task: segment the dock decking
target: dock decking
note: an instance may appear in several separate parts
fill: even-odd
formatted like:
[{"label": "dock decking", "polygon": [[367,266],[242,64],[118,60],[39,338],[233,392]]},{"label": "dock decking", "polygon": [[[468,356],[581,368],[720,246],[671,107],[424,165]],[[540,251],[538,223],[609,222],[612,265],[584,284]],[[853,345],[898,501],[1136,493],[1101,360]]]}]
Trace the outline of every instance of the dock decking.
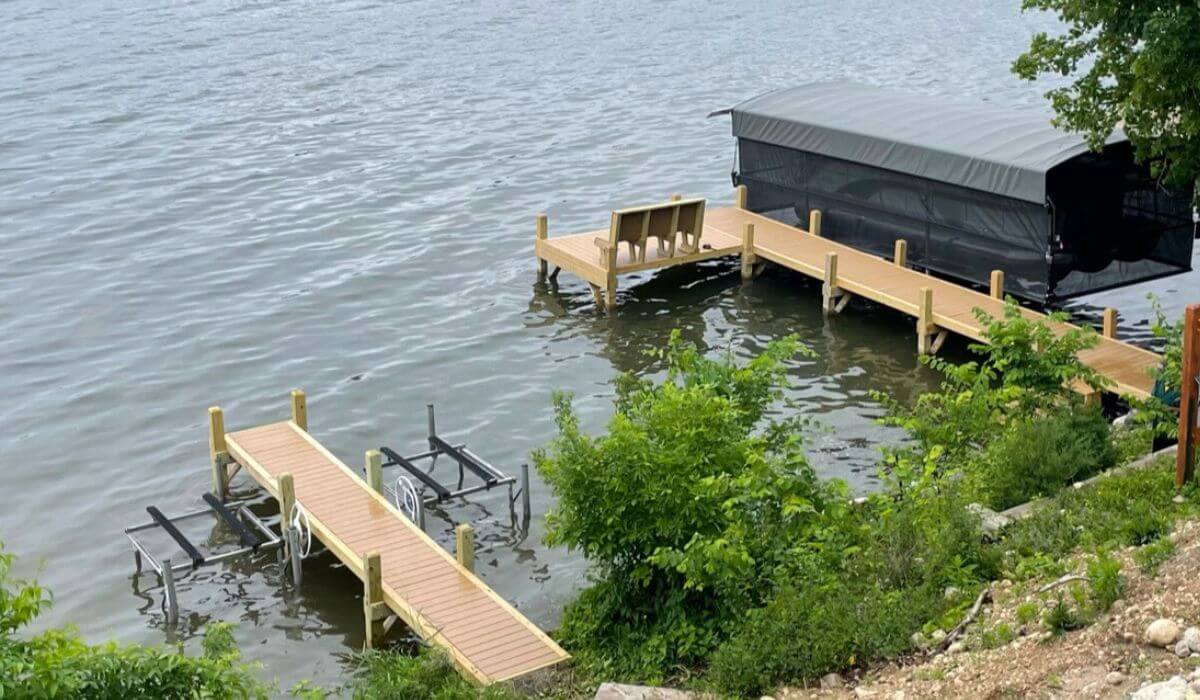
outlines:
[{"label": "dock decking", "polygon": [[[446,651],[466,677],[481,685],[509,680],[569,658],[565,651],[385,500],[295,421],[290,420],[224,434],[224,441],[229,457],[283,504],[291,495],[281,493],[281,477],[290,473],[296,502],[306,511],[312,532],[357,576],[371,587],[365,562],[367,554],[377,554],[382,602],[422,638]],[[367,611],[369,625],[374,611]],[[306,424],[306,412],[299,417]]]},{"label": "dock decking", "polygon": [[[849,295],[861,296],[918,319],[918,352],[936,352],[946,331],[983,342],[985,328],[973,311],[979,308],[995,317],[1003,316],[1003,276],[993,277],[993,290],[990,295],[906,267],[903,243],[898,243],[895,260],[887,260],[736,206],[709,210],[705,215],[701,240],[712,247],[691,256],[667,257],[650,248],[643,262],[632,261],[623,252],[615,267],[606,267],[597,258],[597,251],[591,241],[605,231],[547,238],[544,221],[540,219],[534,253],[539,260],[574,273],[590,283],[598,302],[602,301],[598,287],[605,289],[604,304],[614,307],[617,275],[695,262],[716,257],[739,255],[743,257],[743,276],[753,277],[752,267],[761,260],[770,261],[825,282],[825,308],[832,313],[840,311]],[[1115,338],[1115,314],[1111,315],[1096,346],[1079,354],[1082,361],[1113,382],[1112,392],[1147,398],[1153,389],[1152,371],[1161,363],[1161,356]],[[1025,315],[1044,320],[1047,315],[1025,309]],[[809,226],[819,234],[819,213]]]}]

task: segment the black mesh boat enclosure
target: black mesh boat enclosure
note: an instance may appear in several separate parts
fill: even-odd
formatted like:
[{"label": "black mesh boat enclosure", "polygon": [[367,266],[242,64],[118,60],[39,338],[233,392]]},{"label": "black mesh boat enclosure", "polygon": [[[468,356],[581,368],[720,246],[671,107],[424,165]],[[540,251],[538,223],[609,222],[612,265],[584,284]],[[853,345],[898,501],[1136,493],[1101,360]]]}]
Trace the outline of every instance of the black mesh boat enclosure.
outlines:
[{"label": "black mesh boat enclosure", "polygon": [[822,211],[822,235],[880,255],[890,255],[896,238],[906,239],[912,265],[985,286],[993,269],[1004,269],[1007,293],[1039,303],[1190,270],[1194,231],[1190,194],[1165,191],[1135,159],[1125,136],[1114,132],[1102,153],[1090,152],[1082,138],[1054,128],[1046,114],[904,93],[852,83],[822,83],[774,91],[739,104],[731,110],[734,136],[738,138],[738,159],[733,182],[748,185],[750,208],[791,224],[806,222],[811,208]]}]

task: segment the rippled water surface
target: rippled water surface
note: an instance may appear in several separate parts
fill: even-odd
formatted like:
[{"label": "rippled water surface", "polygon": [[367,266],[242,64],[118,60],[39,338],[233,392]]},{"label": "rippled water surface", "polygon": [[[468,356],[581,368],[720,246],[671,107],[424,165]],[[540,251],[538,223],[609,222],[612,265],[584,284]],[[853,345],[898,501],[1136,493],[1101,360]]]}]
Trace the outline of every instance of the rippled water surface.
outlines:
[{"label": "rippled water surface", "polygon": [[[831,428],[813,439],[818,468],[867,489],[878,444],[899,438],[871,422],[880,411],[867,392],[886,388],[906,398],[934,381],[915,361],[911,322],[885,309],[860,304],[831,322],[821,318],[816,284],[779,270],[744,288],[728,262],[671,271],[623,287],[618,315],[597,314],[585,286],[565,275],[557,291],[536,286],[531,250],[535,211],[549,212],[552,233],[603,227],[610,209],[679,192],[728,203],[733,145],[727,119],[704,114],[774,87],[838,77],[1021,104],[1040,104],[1040,89],[1011,78],[1007,65],[1049,18],[1019,15],[1016,0],[894,3],[875,0],[811,0],[798,3],[474,3],[451,8],[444,3],[0,3],[0,467],[0,537],[57,596],[47,623],[75,622],[90,639],[191,640],[207,620],[234,620],[245,651],[283,681],[335,679],[343,652],[362,644],[358,583],[325,553],[309,560],[299,593],[283,588],[270,559],[205,569],[183,581],[179,630],[165,631],[152,580],[135,581],[122,527],[143,519],[146,504],[174,513],[195,506],[208,483],[204,409],[219,402],[232,428],[280,419],[293,386],[308,390],[311,432],[353,465],[370,446],[420,449],[426,402],[437,403],[441,431],[512,471],[552,434],[551,389],[572,390],[588,428],[603,427],[615,372],[654,370],[643,350],[659,346],[672,327],[711,348],[731,347],[744,356],[780,334],[797,332],[818,354],[793,364],[794,399]],[[511,529],[500,493],[430,516],[431,534],[449,546],[455,520],[477,523],[482,577],[541,625],[551,625],[586,575],[579,556],[543,547],[538,519],[527,534]],[[1124,332],[1145,336],[1146,292],[1154,288],[1172,309],[1183,308],[1174,291],[1200,288],[1196,274],[1112,293],[1094,302],[1121,307]],[[534,483],[535,516],[550,506],[545,488]],[[272,512],[248,481],[236,487]]]}]

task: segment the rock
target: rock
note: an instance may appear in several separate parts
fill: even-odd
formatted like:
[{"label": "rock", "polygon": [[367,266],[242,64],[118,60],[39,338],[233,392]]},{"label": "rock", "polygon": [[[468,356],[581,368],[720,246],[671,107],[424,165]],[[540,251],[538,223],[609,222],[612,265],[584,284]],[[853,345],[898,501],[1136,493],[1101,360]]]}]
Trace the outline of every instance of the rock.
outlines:
[{"label": "rock", "polygon": [[1111,671],[1105,677],[1105,681],[1108,685],[1115,686],[1122,684],[1126,679],[1126,675],[1118,671]]},{"label": "rock", "polygon": [[871,698],[875,697],[876,693],[861,687],[856,687],[854,690],[854,696],[857,698]]},{"label": "rock", "polygon": [[964,642],[960,641],[957,641],[951,644],[950,644],[945,653],[952,654],[956,654],[961,653],[966,650],[966,646]]},{"label": "rock", "polygon": [[1189,627],[1183,631],[1182,638],[1182,642],[1186,642],[1188,647],[1191,652],[1200,652],[1200,628],[1194,627]]},{"label": "rock", "polygon": [[1172,498],[1172,502],[1176,504],[1182,504],[1186,502],[1185,497],[1181,494],[1179,494]]},{"label": "rock", "polygon": [[1174,676],[1169,680],[1144,686],[1130,696],[1131,700],[1186,700],[1188,693],[1188,684],[1182,676]]},{"label": "rock", "polygon": [[1179,637],[1180,633],[1179,627],[1174,621],[1164,618],[1160,618],[1151,623],[1146,630],[1145,635],[1145,639],[1147,643],[1155,646],[1169,648],[1174,644]]},{"label": "rock", "polygon": [[910,642],[914,648],[925,650],[929,645],[929,641],[919,630],[910,637]]},{"label": "rock", "polygon": [[947,586],[944,591],[944,598],[949,601],[955,600],[961,596],[961,591],[958,587],[952,586]]},{"label": "rock", "polygon": [[1182,639],[1175,643],[1174,653],[1180,658],[1187,658],[1191,652],[1186,641]]},{"label": "rock", "polygon": [[820,688],[824,690],[830,690],[839,689],[844,687],[844,682],[841,676],[835,673],[828,673],[820,679]]},{"label": "rock", "polygon": [[890,700],[906,700],[906,695],[903,690],[898,690],[893,693]]},{"label": "rock", "polygon": [[945,640],[947,633],[943,630],[937,629],[930,635],[930,639],[933,643],[938,644]]},{"label": "rock", "polygon": [[690,692],[667,688],[629,685],[613,683],[603,683],[597,691],[594,700],[693,700],[696,696]]},{"label": "rock", "polygon": [[995,511],[979,503],[972,503],[967,506],[967,510],[978,517],[979,516],[981,529],[985,535],[994,535],[998,533],[1006,527],[1012,522],[1011,518]]}]

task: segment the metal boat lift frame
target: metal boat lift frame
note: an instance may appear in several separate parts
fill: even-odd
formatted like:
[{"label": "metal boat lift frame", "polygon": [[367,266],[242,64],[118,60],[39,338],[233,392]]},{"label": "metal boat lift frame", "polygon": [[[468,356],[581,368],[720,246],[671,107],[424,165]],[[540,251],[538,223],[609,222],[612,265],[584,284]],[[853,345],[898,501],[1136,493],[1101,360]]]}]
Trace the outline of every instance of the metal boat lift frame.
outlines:
[{"label": "metal boat lift frame", "polygon": [[[128,527],[123,531],[133,545],[136,570],[135,576],[143,573],[143,562],[147,562],[164,586],[164,608],[168,624],[174,624],[178,619],[178,600],[176,588],[176,574],[195,570],[202,566],[214,564],[257,552],[276,550],[283,556],[282,539],[243,503],[222,503],[209,492],[202,495],[209,507],[168,518],[154,505],[146,508],[152,519],[150,522]],[[176,523],[208,515],[223,522],[238,535],[241,547],[215,555],[205,555],[177,528]],[[162,528],[188,557],[188,563],[173,563],[171,556],[160,561],[151,554],[146,544],[136,534],[156,528]],[[251,525],[248,529],[239,516]]]},{"label": "metal boat lift frame", "polygon": [[[512,518],[516,518],[516,499],[521,498],[523,522],[528,523],[531,511],[529,491],[529,465],[522,463],[519,490],[514,490],[518,483],[517,477],[509,476],[462,444],[452,444],[437,434],[434,404],[427,404],[427,433],[428,451],[404,457],[386,445],[377,450],[386,458],[381,467],[399,467],[423,485],[422,491],[432,491],[432,496],[415,498],[416,513],[413,519],[420,528],[425,529],[425,508],[476,493],[504,486],[508,488],[508,501]],[[458,476],[456,486],[448,487],[433,477],[438,457],[447,456],[457,464]],[[384,484],[383,491],[396,503],[401,498],[395,488]],[[464,486],[467,471],[479,478],[479,483]],[[417,463],[426,460],[430,462],[428,469],[422,469]]]}]

